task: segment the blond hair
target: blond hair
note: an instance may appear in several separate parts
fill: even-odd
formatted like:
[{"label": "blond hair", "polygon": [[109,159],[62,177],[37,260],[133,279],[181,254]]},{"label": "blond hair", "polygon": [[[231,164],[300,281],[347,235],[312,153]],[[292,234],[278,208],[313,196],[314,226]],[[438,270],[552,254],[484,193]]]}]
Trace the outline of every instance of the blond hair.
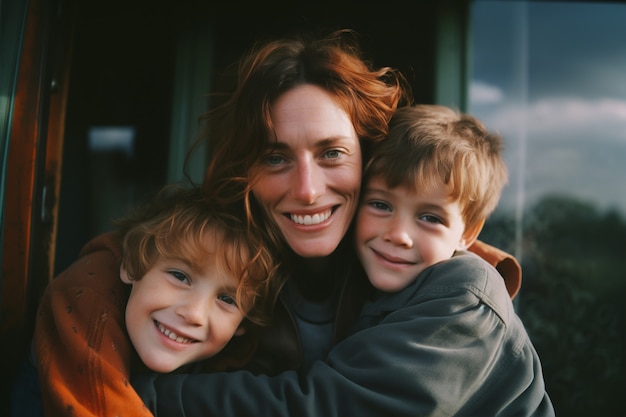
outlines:
[{"label": "blond hair", "polygon": [[369,162],[366,166],[365,179],[373,177],[383,178],[388,186],[392,188],[402,185],[418,189],[431,190],[444,184],[450,187],[452,198],[459,201],[463,208],[462,214],[466,225],[466,229],[470,229],[486,219],[496,208],[503,188],[508,180],[508,172],[501,153],[503,145],[502,138],[498,135],[488,131],[482,123],[474,117],[440,105],[417,105],[398,109],[390,123],[388,137],[377,145]]}]

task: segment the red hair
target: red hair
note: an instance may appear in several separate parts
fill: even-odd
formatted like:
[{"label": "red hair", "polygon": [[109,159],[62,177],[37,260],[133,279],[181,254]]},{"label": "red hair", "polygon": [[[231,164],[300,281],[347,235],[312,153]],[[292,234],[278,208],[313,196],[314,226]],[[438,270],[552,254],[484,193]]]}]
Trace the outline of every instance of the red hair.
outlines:
[{"label": "red hair", "polygon": [[398,106],[411,103],[410,89],[404,77],[398,71],[388,67],[373,69],[362,57],[355,33],[348,30],[341,30],[320,39],[308,40],[301,37],[261,42],[255,45],[239,62],[235,87],[224,102],[204,115],[207,129],[203,138],[209,142],[210,160],[204,179],[203,188],[208,198],[220,205],[235,206],[237,210],[243,210],[250,224],[263,217],[255,215],[250,195],[253,184],[253,170],[271,144],[273,130],[270,115],[271,106],[282,94],[302,84],[316,85],[327,91],[349,116],[359,137],[364,160],[368,159],[370,145],[387,137],[389,122]]}]

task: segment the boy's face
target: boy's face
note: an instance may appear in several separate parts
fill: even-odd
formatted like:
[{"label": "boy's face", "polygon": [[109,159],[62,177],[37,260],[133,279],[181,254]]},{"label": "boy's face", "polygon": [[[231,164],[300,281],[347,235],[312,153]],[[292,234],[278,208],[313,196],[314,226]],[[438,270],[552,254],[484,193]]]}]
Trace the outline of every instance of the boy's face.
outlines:
[{"label": "boy's face", "polygon": [[242,334],[244,329],[239,329],[243,316],[235,302],[237,279],[218,272],[214,263],[209,258],[204,265],[193,267],[182,259],[162,259],[139,280],[135,281],[129,280],[125,270],[121,270],[122,281],[133,285],[126,309],[126,323],[129,336],[141,359],[149,369],[163,373],[171,372],[183,365],[211,357],[220,351],[235,334]]},{"label": "boy's face", "polygon": [[371,283],[380,290],[387,292],[399,291],[415,280],[418,274],[431,265],[450,258],[456,250],[465,248],[466,243],[463,237],[465,225],[461,213],[462,208],[458,202],[450,199],[448,187],[442,184],[435,192],[416,191],[403,185],[390,190],[382,179],[374,178],[368,182],[357,214],[356,227],[356,246],[358,255]]}]

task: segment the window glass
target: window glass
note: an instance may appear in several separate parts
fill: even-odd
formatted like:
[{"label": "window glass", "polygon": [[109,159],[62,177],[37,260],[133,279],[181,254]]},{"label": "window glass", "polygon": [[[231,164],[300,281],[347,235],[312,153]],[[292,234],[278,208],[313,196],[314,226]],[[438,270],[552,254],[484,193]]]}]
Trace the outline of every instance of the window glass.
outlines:
[{"label": "window glass", "polygon": [[625,385],[624,353],[626,274],[626,95],[626,2],[570,2],[474,1],[471,10],[471,82],[468,110],[503,136],[510,178],[497,211],[489,221],[481,238],[516,254],[523,267],[523,288],[516,304],[542,359],[547,387],[558,415],[623,415],[622,389]]}]

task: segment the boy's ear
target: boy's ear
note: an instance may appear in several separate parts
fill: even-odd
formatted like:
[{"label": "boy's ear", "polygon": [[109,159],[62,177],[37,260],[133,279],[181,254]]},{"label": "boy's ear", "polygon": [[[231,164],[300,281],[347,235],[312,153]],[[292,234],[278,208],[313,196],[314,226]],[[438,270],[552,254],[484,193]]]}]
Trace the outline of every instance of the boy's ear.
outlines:
[{"label": "boy's ear", "polygon": [[485,220],[482,220],[470,229],[465,230],[460,242],[459,245],[461,249],[465,250],[471,246],[475,242],[479,235],[485,223]]},{"label": "boy's ear", "polygon": [[241,336],[246,333],[245,325],[244,327],[241,323],[233,336]]},{"label": "boy's ear", "polygon": [[133,282],[129,277],[126,269],[122,266],[120,268],[120,278],[123,283],[128,284],[132,284]]}]

